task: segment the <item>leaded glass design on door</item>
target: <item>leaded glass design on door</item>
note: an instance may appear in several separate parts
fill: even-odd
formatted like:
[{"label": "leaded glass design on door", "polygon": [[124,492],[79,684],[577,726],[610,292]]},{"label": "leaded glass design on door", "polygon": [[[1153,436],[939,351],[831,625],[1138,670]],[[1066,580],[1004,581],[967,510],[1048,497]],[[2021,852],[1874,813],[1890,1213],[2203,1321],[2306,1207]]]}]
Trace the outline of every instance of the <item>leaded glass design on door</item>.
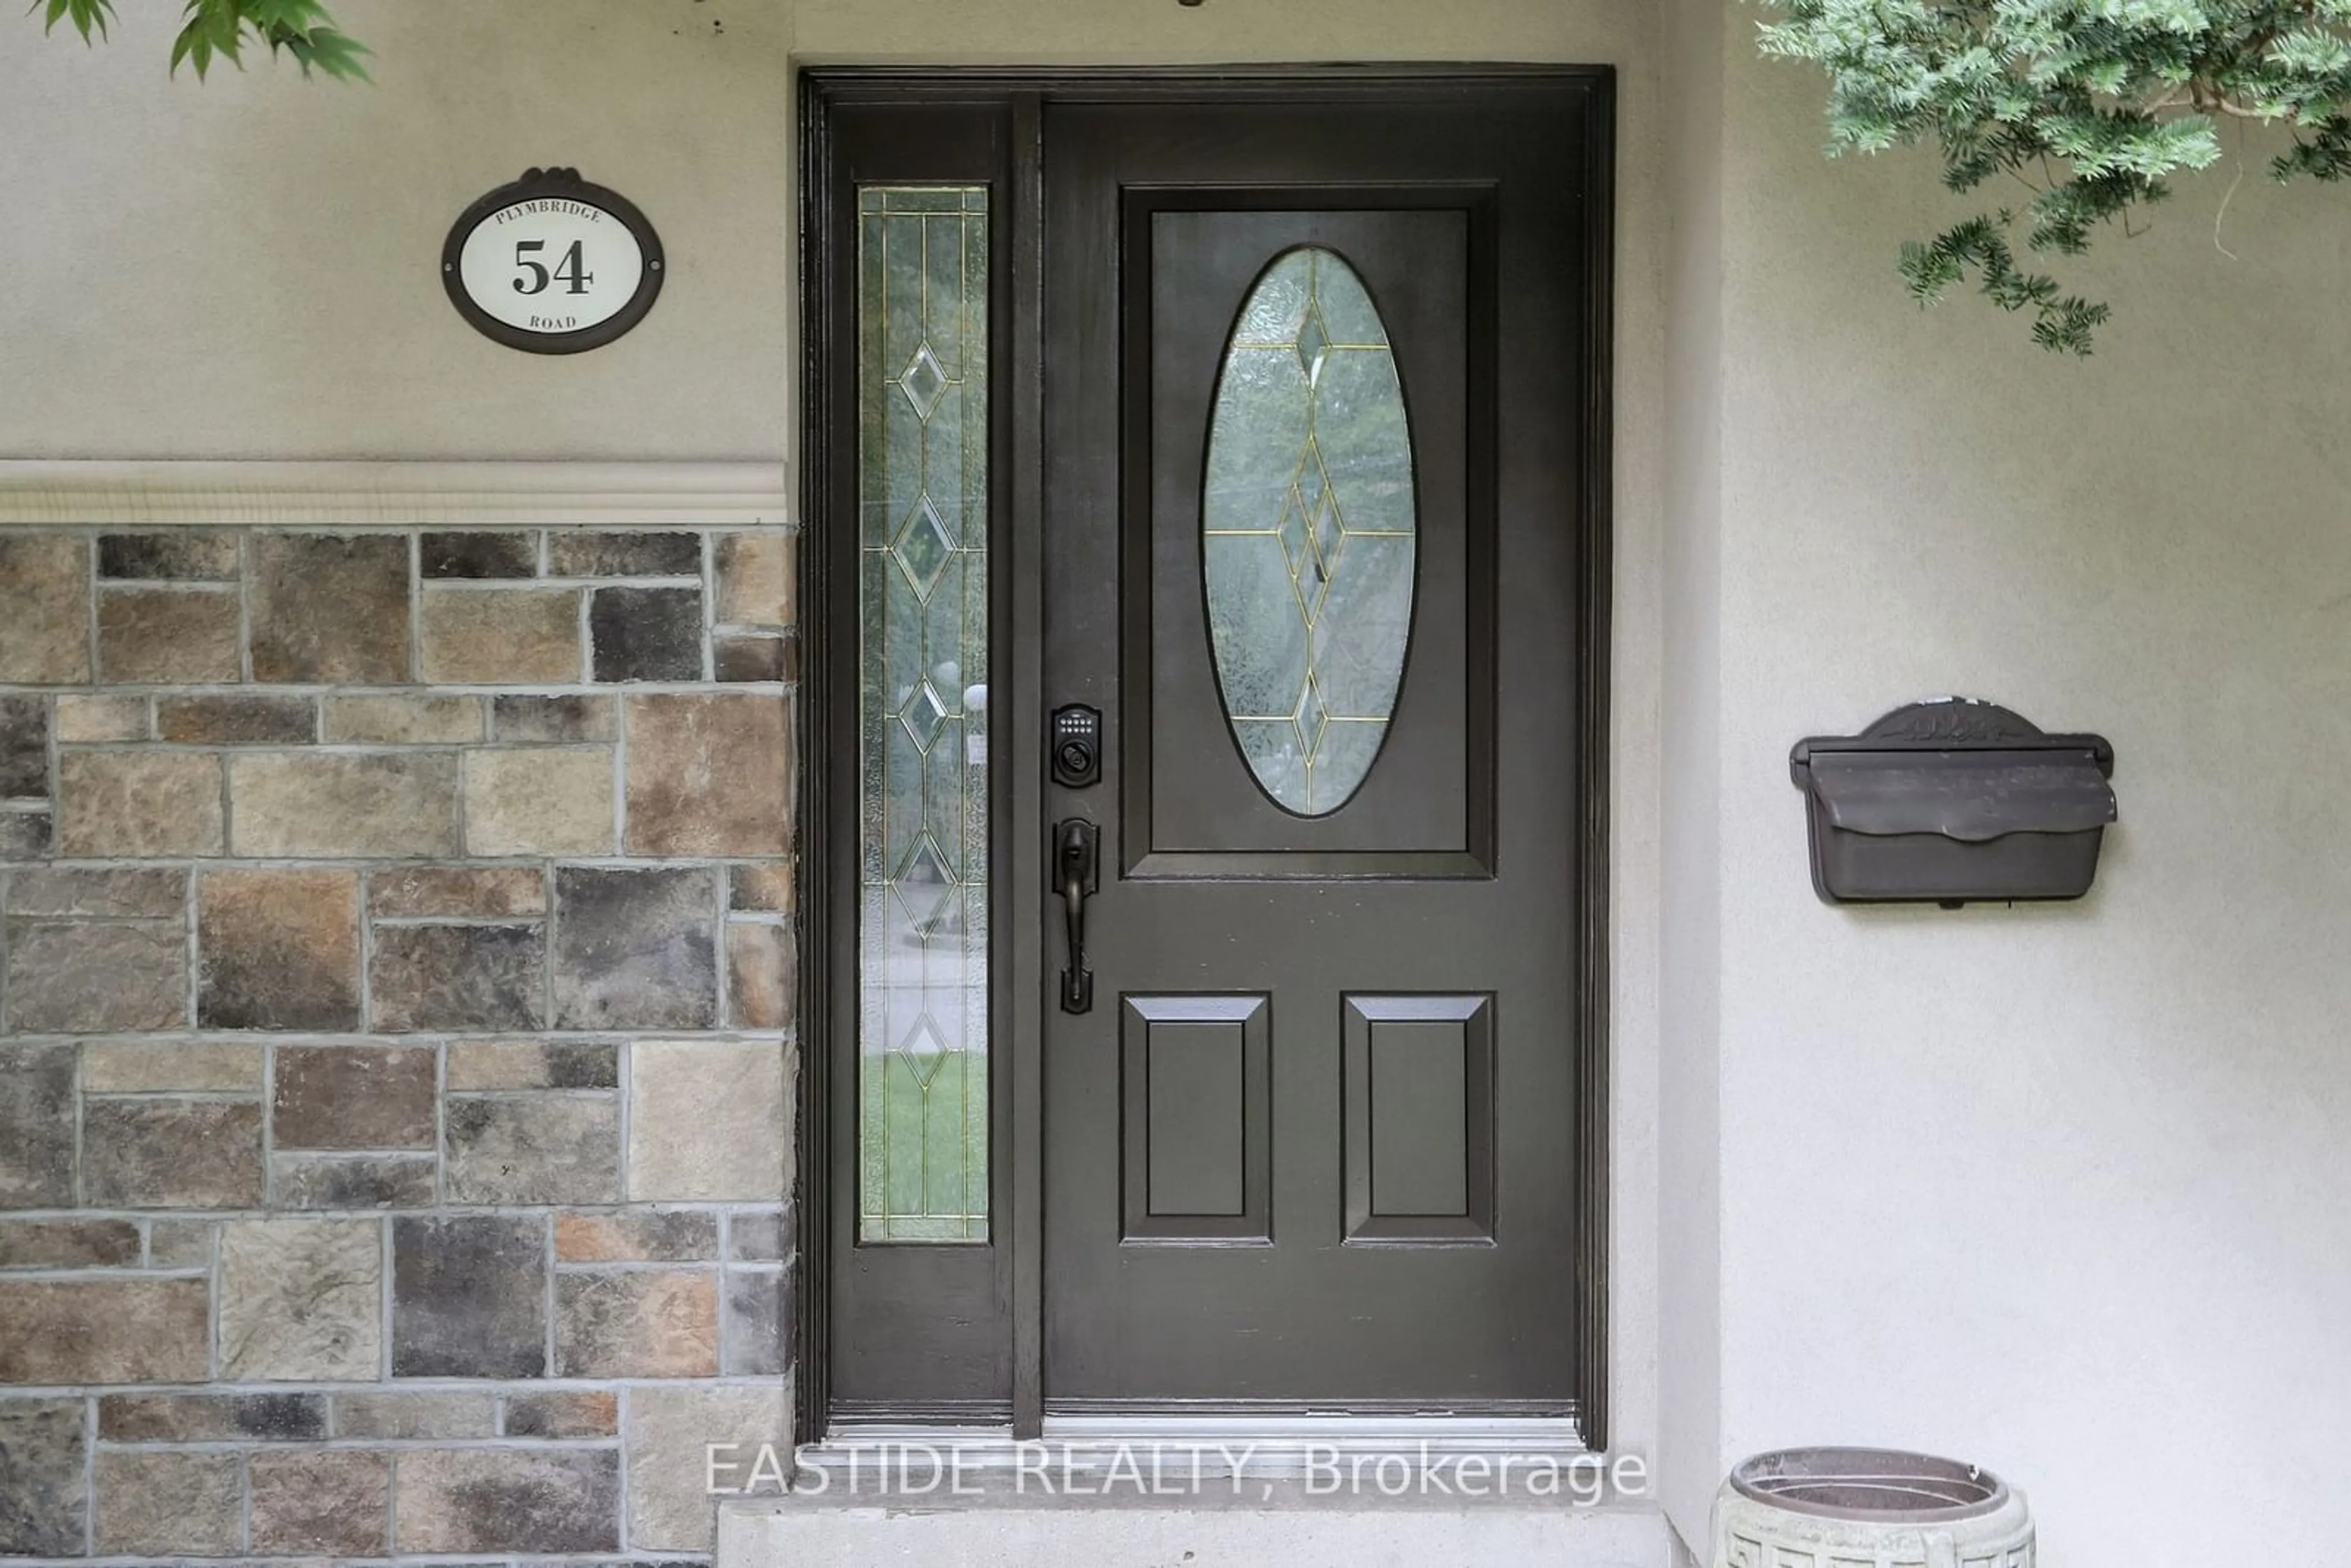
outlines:
[{"label": "leaded glass design on door", "polygon": [[1209,627],[1219,687],[1236,740],[1258,783],[1287,811],[1322,817],[1343,807],[1371,773],[1395,709],[1412,627],[1416,539],[1413,452],[1403,396],[1386,329],[1360,277],[1334,250],[1301,246],[1275,258],[1250,290],[1226,350],[1211,419],[1203,502],[1204,562]]},{"label": "leaded glass design on door", "polygon": [[987,340],[988,201],[982,187],[866,187],[859,192],[858,373],[860,549],[859,1239],[865,1242],[985,1242],[988,1239]]}]

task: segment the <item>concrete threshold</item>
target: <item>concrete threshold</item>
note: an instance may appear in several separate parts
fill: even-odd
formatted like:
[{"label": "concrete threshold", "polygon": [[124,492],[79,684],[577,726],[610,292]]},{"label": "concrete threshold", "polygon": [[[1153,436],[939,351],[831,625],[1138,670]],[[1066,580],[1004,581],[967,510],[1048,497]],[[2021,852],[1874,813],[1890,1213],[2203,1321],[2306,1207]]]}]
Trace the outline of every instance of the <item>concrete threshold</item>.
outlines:
[{"label": "concrete threshold", "polygon": [[1237,1488],[1221,1477],[1176,1500],[1122,1487],[1092,1492],[1023,1490],[1001,1472],[965,1478],[961,1495],[929,1498],[859,1496],[842,1489],[818,1495],[730,1501],[721,1511],[716,1568],[860,1568],[920,1563],[925,1568],[1668,1568],[1678,1561],[1671,1531],[1658,1509],[1629,1500],[1585,1506],[1561,1496],[1451,1496],[1417,1490],[1394,1497],[1319,1490],[1320,1482],[1297,1476],[1249,1479]]},{"label": "concrete threshold", "polygon": [[1474,1507],[1392,1509],[1351,1501],[1339,1508],[1000,1507],[963,1509],[731,1505],[722,1513],[716,1568],[875,1568],[886,1564],[923,1564],[926,1568],[1668,1568],[1675,1561],[1669,1529],[1655,1511]]}]

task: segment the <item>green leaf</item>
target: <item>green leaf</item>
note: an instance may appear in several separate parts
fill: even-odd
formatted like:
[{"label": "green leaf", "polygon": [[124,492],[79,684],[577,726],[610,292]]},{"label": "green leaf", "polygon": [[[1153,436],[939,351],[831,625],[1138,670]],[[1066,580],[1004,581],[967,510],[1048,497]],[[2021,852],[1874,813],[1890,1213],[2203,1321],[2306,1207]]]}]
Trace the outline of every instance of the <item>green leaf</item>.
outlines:
[{"label": "green leaf", "polygon": [[319,26],[305,36],[289,33],[270,38],[273,54],[281,48],[296,59],[306,77],[317,72],[336,79],[372,81],[361,61],[371,53],[363,44],[334,28]]},{"label": "green leaf", "polygon": [[239,7],[240,0],[187,0],[183,29],[173,52],[172,71],[184,57],[201,80],[204,78],[214,57],[225,58],[243,70],[242,45],[245,21]]},{"label": "green leaf", "polygon": [[85,44],[110,37],[110,25],[113,18],[111,0],[34,0],[32,10],[45,13],[44,32],[52,32],[60,20],[68,20]]}]

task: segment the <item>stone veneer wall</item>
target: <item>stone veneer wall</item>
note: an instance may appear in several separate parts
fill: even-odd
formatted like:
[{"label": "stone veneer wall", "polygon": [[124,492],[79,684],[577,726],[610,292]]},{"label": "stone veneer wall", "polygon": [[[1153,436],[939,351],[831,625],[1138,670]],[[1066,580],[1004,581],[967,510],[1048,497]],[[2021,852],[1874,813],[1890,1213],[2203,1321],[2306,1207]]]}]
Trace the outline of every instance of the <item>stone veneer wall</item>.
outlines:
[{"label": "stone veneer wall", "polygon": [[708,1554],[703,1443],[784,1439],[789,1274],[791,536],[782,531],[272,530],[0,531],[0,1557],[76,1559]]}]

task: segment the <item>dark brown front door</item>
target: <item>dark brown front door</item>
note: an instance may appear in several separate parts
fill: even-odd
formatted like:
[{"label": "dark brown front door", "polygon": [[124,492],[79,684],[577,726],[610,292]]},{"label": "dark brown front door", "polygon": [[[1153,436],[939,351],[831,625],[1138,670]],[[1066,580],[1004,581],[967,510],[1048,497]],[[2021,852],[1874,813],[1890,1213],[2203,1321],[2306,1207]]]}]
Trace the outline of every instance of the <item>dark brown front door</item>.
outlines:
[{"label": "dark brown front door", "polygon": [[[1039,1428],[1055,1416],[1323,1411],[1571,1414],[1602,1437],[1604,779],[1609,84],[1606,72],[1497,69],[1077,77],[824,71],[810,78],[806,869],[803,1425],[920,1419]],[[1053,724],[1060,712],[1099,722],[1098,767],[1069,767]]]},{"label": "dark brown front door", "polygon": [[[1101,707],[1108,737],[1098,787],[1048,789],[1049,825],[1096,824],[1104,864],[1082,912],[1092,1009],[1047,1011],[1044,1046],[1046,1411],[1178,1406],[1569,1409],[1578,1391],[1580,852],[1584,490],[1576,440],[1590,376],[1577,338],[1589,204],[1577,190],[1579,110],[1556,89],[1461,94],[1405,102],[1092,105],[1047,110],[1044,685],[1049,701]],[[1066,911],[1048,900],[1049,964],[1067,967]]]}]

